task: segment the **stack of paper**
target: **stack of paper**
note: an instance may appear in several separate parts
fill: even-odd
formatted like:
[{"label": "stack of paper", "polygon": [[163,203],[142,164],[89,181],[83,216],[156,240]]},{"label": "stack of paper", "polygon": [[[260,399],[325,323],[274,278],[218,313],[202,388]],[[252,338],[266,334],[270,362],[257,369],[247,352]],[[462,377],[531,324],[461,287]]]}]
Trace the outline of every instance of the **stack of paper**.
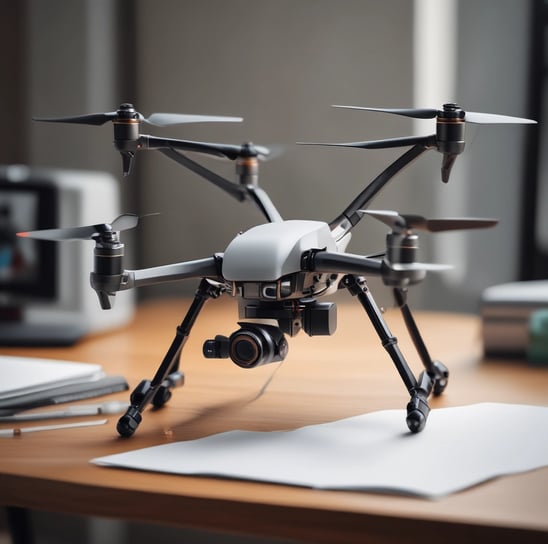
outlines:
[{"label": "stack of paper", "polygon": [[0,356],[0,410],[3,414],[25,409],[59,403],[73,401],[127,389],[125,379],[119,376],[106,376],[101,365],[77,362],[54,360],[49,359],[6,356]]}]

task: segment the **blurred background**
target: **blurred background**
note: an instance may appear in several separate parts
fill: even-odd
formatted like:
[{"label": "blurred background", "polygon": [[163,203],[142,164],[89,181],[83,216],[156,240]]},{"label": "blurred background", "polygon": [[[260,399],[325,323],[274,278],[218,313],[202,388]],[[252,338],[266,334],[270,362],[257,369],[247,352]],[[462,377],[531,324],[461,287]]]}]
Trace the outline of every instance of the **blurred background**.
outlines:
[{"label": "blurred background", "polygon": [[[441,155],[429,152],[392,181],[372,207],[435,217],[460,215],[499,218],[499,226],[481,232],[421,235],[422,260],[453,264],[454,271],[430,278],[411,293],[414,307],[455,311],[477,311],[481,292],[490,285],[522,279],[545,278],[548,270],[548,174],[541,151],[547,147],[542,119],[547,92],[542,85],[548,42],[544,35],[545,0],[47,0],[0,0],[0,58],[3,80],[0,90],[0,112],[3,124],[0,164],[106,171],[118,179],[123,212],[161,214],[144,219],[136,230],[125,233],[132,267],[146,267],[208,256],[223,250],[235,234],[263,220],[251,205],[238,204],[223,192],[158,153],[139,153],[131,175],[123,179],[120,156],[112,146],[112,126],[51,125],[32,122],[32,116],[50,117],[116,110],[122,102],[132,102],[141,113],[166,112],[243,116],[244,123],[185,125],[162,129],[148,127],[142,132],[169,137],[240,144],[248,140],[283,151],[262,165],[260,182],[285,218],[333,220],[364,187],[404,150],[374,151],[297,146],[296,141],[358,141],[433,133],[434,123],[369,112],[334,109],[332,104],[384,107],[439,107],[446,102],[458,102],[464,109],[538,119],[539,126],[467,126],[467,149],[458,159],[448,185],[440,182]],[[349,252],[366,254],[384,249],[385,228],[367,217],[354,230]],[[97,524],[90,529],[89,542],[123,541],[146,533]],[[194,282],[143,289],[140,298],[192,294]],[[204,164],[233,180],[235,164],[203,157]]]},{"label": "blurred background", "polygon": [[[433,133],[434,123],[369,112],[335,109],[332,104],[384,107],[440,107],[444,102],[457,101],[464,109],[535,118],[541,115],[538,80],[533,72],[547,45],[533,42],[534,14],[544,2],[515,0],[298,0],[203,0],[199,2],[172,0],[3,0],[1,24],[3,86],[0,91],[4,135],[0,163],[107,171],[119,180],[123,212],[162,214],[143,220],[137,230],[125,234],[134,268],[204,257],[223,250],[235,234],[263,220],[251,205],[240,205],[223,192],[156,152],[140,153],[130,176],[123,178],[119,154],[112,147],[112,126],[54,125],[30,121],[33,116],[49,117],[116,110],[122,102],[132,102],[141,113],[168,112],[243,116],[244,123],[185,125],[161,129],[144,125],[143,132],[170,137],[229,143],[252,142],[275,147],[276,158],[262,164],[260,182],[286,218],[331,220],[340,213],[364,186],[404,150],[363,150],[297,146],[296,141],[354,141]],[[547,200],[536,186],[541,161],[529,154],[540,145],[540,127],[467,125],[467,149],[457,162],[449,184],[440,183],[441,155],[429,152],[391,182],[372,207],[435,217],[468,215],[499,218],[496,229],[458,234],[421,235],[422,259],[452,264],[454,271],[431,277],[413,292],[415,307],[475,312],[480,292],[489,285],[537,276],[547,270],[531,270],[531,251],[524,257],[525,243],[548,246],[545,214],[523,217],[525,203],[531,210]],[[383,250],[385,227],[365,218],[355,230],[349,250],[357,254]],[[195,285],[191,282],[142,289],[141,297],[193,293]],[[234,164],[204,157],[203,164],[234,180]],[[536,243],[528,232],[538,223],[545,235]]]}]

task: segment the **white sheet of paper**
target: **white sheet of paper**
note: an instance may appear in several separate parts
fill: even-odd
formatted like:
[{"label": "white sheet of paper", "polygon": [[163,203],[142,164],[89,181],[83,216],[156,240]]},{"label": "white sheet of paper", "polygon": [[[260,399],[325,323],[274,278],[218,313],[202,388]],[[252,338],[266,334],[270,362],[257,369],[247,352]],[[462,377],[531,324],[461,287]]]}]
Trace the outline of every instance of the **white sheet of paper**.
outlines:
[{"label": "white sheet of paper", "polygon": [[303,427],[295,430],[270,432],[230,431],[195,440],[167,444],[94,459],[93,464],[176,474],[226,477],[328,489],[342,489],[387,492],[434,498],[443,496],[499,476],[531,470],[548,465],[548,407],[491,403],[483,403],[468,406],[432,409],[425,430],[417,434],[409,433],[405,423],[405,410],[390,410],[366,414],[328,423]]}]

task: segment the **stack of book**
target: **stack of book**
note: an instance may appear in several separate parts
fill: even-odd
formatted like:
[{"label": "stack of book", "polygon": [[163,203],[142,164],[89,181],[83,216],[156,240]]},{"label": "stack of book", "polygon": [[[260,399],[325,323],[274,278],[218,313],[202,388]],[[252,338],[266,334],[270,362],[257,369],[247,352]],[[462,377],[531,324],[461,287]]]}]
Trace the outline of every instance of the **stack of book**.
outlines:
[{"label": "stack of book", "polygon": [[100,396],[128,389],[128,384],[123,376],[106,375],[101,365],[77,362],[37,358],[32,358],[8,356],[0,356],[0,415],[7,415],[38,407],[76,401],[83,399]]},{"label": "stack of book", "polygon": [[542,339],[532,337],[532,326],[535,322],[535,316],[548,309],[548,280],[538,280],[536,281],[513,282],[490,287],[484,291],[481,300],[482,331],[484,347],[484,351],[487,356],[499,356],[518,357],[522,358],[528,354],[532,339],[538,344]]}]

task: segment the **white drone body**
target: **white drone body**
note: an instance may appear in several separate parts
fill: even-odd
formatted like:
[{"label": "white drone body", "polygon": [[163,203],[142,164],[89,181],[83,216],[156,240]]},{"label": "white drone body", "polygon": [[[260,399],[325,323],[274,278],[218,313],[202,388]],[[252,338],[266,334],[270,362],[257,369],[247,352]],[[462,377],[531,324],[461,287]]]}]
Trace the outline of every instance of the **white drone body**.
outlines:
[{"label": "white drone body", "polygon": [[282,300],[323,295],[336,291],[338,284],[336,280],[339,275],[303,272],[301,263],[303,254],[310,249],[323,250],[337,252],[338,248],[328,224],[323,222],[302,220],[285,221],[258,225],[239,235],[230,243],[224,252],[222,266],[222,275],[225,280],[235,285],[237,294],[245,299],[274,300]]}]

